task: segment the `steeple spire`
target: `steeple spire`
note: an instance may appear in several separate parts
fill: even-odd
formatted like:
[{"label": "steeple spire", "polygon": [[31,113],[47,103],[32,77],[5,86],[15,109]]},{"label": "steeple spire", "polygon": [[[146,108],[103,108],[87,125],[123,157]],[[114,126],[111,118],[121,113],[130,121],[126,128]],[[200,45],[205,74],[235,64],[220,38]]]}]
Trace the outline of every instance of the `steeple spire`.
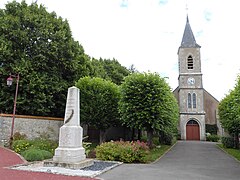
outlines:
[{"label": "steeple spire", "polygon": [[181,44],[181,46],[179,47],[186,48],[198,47],[200,48],[201,46],[197,44],[193,33],[190,25],[188,16],[187,14],[187,18],[184,32]]}]

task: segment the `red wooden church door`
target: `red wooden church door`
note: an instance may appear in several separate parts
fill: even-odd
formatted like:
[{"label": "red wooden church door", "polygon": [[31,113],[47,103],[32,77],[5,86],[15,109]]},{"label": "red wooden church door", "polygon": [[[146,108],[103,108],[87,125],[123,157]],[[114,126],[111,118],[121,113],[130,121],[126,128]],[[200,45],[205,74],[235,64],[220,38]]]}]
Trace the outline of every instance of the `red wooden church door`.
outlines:
[{"label": "red wooden church door", "polygon": [[200,140],[200,132],[199,125],[196,121],[192,120],[191,120],[187,123],[186,128],[186,140]]}]

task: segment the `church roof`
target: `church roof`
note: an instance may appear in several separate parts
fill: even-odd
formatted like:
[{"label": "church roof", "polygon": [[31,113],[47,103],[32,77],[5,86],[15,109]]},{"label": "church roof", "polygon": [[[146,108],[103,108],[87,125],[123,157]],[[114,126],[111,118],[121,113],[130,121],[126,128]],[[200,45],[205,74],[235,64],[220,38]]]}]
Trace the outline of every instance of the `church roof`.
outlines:
[{"label": "church roof", "polygon": [[201,46],[197,44],[193,33],[189,22],[188,16],[187,15],[187,19],[184,32],[182,40],[181,45],[180,47],[184,48],[188,48],[199,47],[200,49]]}]

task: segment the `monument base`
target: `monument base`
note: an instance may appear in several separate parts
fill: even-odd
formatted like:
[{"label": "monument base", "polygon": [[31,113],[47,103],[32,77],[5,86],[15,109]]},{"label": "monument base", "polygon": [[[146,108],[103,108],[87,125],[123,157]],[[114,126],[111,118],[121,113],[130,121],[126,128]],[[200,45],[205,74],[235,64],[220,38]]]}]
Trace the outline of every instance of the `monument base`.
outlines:
[{"label": "monument base", "polygon": [[44,161],[44,162],[43,166],[46,167],[59,167],[71,169],[80,169],[86,167],[88,167],[94,164],[94,161],[91,159],[87,159],[83,160],[79,162],[74,163],[64,162],[57,162],[52,160],[48,160]]},{"label": "monument base", "polygon": [[75,148],[62,147],[58,147],[55,151],[55,155],[53,157],[53,161],[58,162],[77,163],[86,159],[85,150],[83,147]]}]

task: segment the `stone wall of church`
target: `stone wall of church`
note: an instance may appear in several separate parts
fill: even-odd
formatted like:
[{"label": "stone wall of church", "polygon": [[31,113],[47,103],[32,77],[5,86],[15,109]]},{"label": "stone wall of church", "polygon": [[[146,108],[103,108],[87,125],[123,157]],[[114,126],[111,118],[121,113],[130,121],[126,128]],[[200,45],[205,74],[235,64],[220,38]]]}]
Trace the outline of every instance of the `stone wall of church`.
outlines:
[{"label": "stone wall of church", "polygon": [[206,121],[205,119],[207,125],[208,124],[217,124],[217,116],[216,111],[218,107],[219,101],[216,99],[210,94],[205,90],[204,91],[204,110],[206,113],[206,117],[205,115]]}]

